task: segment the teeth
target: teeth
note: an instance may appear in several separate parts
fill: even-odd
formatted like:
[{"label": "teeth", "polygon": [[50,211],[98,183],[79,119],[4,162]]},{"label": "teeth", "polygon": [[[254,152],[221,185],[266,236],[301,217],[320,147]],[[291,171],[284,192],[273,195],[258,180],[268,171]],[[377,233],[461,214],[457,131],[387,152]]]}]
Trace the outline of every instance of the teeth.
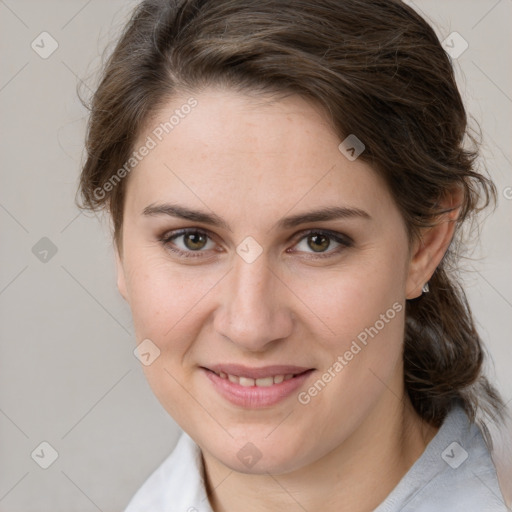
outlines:
[{"label": "teeth", "polygon": [[270,377],[256,379],[255,381],[255,385],[261,387],[268,387],[273,385],[274,383],[274,378],[270,376]]},{"label": "teeth", "polygon": [[270,376],[262,378],[255,379],[247,377],[228,374],[221,372],[216,374],[223,379],[228,379],[230,382],[238,384],[245,387],[257,386],[258,387],[269,387],[275,384],[279,384],[294,377],[293,374]]},{"label": "teeth", "polygon": [[255,384],[255,380],[251,378],[243,377],[239,377],[239,384],[242,386],[247,387],[254,386]]}]

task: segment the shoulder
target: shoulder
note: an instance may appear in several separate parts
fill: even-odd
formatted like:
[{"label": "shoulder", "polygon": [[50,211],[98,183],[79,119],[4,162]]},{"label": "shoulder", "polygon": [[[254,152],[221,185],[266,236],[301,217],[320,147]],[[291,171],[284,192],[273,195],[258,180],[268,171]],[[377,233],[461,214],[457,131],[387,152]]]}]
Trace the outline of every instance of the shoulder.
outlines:
[{"label": "shoulder", "polygon": [[457,404],[447,416],[443,424],[424,452],[382,504],[374,512],[437,512],[441,510],[457,512],[507,512],[507,508],[499,486],[495,468],[489,450],[477,425],[470,422],[462,407]]}]

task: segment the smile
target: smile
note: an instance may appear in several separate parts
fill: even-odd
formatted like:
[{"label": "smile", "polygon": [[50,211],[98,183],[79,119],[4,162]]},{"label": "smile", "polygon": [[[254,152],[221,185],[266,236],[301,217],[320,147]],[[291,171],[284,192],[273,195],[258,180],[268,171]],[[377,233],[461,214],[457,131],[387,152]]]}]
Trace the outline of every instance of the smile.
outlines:
[{"label": "smile", "polygon": [[250,368],[237,365],[220,365],[212,368],[200,367],[202,374],[206,376],[212,389],[223,399],[234,405],[248,409],[261,408],[273,406],[286,399],[299,390],[315,369],[309,369],[302,367],[284,365],[261,368]]}]

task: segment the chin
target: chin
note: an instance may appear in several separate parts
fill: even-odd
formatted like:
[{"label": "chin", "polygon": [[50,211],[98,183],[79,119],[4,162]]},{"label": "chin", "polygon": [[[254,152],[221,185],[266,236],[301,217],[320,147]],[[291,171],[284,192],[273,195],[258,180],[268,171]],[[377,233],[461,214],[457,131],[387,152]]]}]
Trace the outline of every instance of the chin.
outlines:
[{"label": "chin", "polygon": [[290,472],[300,468],[308,462],[304,444],[303,436],[296,435],[296,439],[282,435],[271,439],[264,439],[272,429],[258,429],[258,435],[233,436],[229,441],[223,439],[213,443],[211,438],[207,438],[205,443],[201,444],[211,455],[224,465],[232,470],[240,473],[257,475],[266,474],[281,474]]}]

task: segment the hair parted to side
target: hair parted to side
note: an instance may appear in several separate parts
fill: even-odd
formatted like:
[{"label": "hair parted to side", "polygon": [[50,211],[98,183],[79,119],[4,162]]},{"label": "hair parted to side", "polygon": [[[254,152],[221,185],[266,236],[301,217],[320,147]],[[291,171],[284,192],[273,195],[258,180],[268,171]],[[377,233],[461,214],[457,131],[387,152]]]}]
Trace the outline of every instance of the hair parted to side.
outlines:
[{"label": "hair parted to side", "polygon": [[122,248],[123,205],[127,178],[122,180],[107,193],[96,194],[128,160],[141,129],[174,94],[186,92],[198,93],[207,86],[220,86],[244,92],[274,95],[298,94],[315,102],[325,111],[341,140],[354,133],[367,147],[360,157],[384,177],[405,221],[412,241],[424,227],[433,225],[443,211],[438,204],[447,192],[458,189],[464,192],[455,240],[430,281],[430,291],[419,300],[407,301],[404,352],[405,387],[416,411],[428,422],[439,427],[454,401],[459,399],[473,421],[478,410],[495,419],[503,417],[504,405],[498,393],[481,372],[485,353],[465,296],[452,270],[463,223],[496,199],[494,184],[476,169],[477,150],[465,147],[468,135],[466,114],[449,59],[432,29],[414,10],[397,0],[145,0],[138,6],[104,68],[101,82],[92,99],[86,144],[87,157],[80,180],[81,207],[96,210],[107,209],[112,217],[115,243]]}]

